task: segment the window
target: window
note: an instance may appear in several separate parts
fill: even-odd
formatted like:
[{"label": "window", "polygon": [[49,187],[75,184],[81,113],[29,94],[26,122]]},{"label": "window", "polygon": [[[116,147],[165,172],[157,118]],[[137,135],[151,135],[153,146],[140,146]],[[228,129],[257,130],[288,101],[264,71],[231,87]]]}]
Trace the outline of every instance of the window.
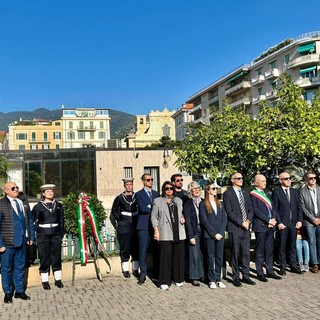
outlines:
[{"label": "window", "polygon": [[67,139],[75,139],[75,132],[71,131],[67,132]]},{"label": "window", "polygon": [[94,138],[94,132],[90,132],[90,139],[93,140]]},{"label": "window", "polygon": [[144,122],[143,118],[140,118],[140,124],[143,124]]},{"label": "window", "polygon": [[69,128],[72,129],[73,129],[73,122],[71,121],[69,121]]},{"label": "window", "polygon": [[161,135],[169,137],[170,135],[170,128],[167,124],[161,129],[163,130],[163,134]]},{"label": "window", "polygon": [[85,139],[85,132],[78,132],[78,139],[83,139],[81,140]]},{"label": "window", "polygon": [[256,70],[257,76],[262,75],[262,68],[260,68]]},{"label": "window", "polygon": [[258,95],[261,96],[262,94],[262,87],[260,88],[258,88]]},{"label": "window", "polygon": [[303,95],[305,101],[312,101],[312,100],[314,97],[314,91],[306,91],[308,92],[304,92]]},{"label": "window", "polygon": [[284,65],[288,65],[290,61],[290,56],[288,53],[286,56],[285,54],[284,61]]},{"label": "window", "polygon": [[307,72],[303,73],[301,73],[301,77],[304,78],[312,78],[317,77],[317,69]]},{"label": "window", "polygon": [[34,132],[32,132],[32,141],[36,141],[36,133]]},{"label": "window", "polygon": [[60,126],[61,125],[60,122],[55,122],[55,126]]},{"label": "window", "polygon": [[58,144],[56,144],[56,149],[60,149],[60,145]]},{"label": "window", "polygon": [[278,86],[278,81],[276,80],[277,81],[273,81],[271,84],[272,90],[276,90]]},{"label": "window", "polygon": [[275,60],[269,63],[270,67],[272,70],[276,68],[276,61],[278,60]]},{"label": "window", "polygon": [[124,167],[124,176],[125,180],[127,178],[132,178],[133,176],[133,171],[132,167]]},{"label": "window", "polygon": [[159,167],[144,167],[144,173],[148,173],[149,174],[153,177],[154,181],[153,182],[153,186],[152,188],[157,191],[161,190],[160,189],[159,180]]},{"label": "window", "polygon": [[104,122],[102,121],[100,121],[100,129],[103,129],[104,127]]},{"label": "window", "polygon": [[44,141],[48,141],[48,134],[49,133],[45,132],[43,134]]},{"label": "window", "polygon": [[30,146],[31,151],[32,150],[37,150],[38,149],[38,145],[32,144]]},{"label": "window", "polygon": [[106,138],[105,132],[99,132],[98,135],[99,139],[105,139],[105,136]]},{"label": "window", "polygon": [[17,133],[16,136],[16,140],[27,140],[27,133]]},{"label": "window", "polygon": [[84,128],[84,124],[83,121],[80,121],[79,124],[79,129],[83,129]]},{"label": "window", "polygon": [[25,145],[19,145],[19,150],[25,150]]},{"label": "window", "polygon": [[93,121],[90,121],[90,129],[94,129],[94,126]]},{"label": "window", "polygon": [[44,150],[50,149],[50,148],[49,144],[43,144],[42,147],[42,149],[46,149]]},{"label": "window", "polygon": [[55,139],[61,139],[61,132],[54,132],[53,135],[53,139],[57,140]]}]

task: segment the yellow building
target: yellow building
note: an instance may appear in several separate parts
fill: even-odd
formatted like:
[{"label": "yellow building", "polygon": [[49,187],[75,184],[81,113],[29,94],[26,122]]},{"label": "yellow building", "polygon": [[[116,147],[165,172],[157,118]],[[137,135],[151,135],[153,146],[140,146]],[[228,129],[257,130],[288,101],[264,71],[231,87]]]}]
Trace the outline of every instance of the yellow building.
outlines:
[{"label": "yellow building", "polygon": [[57,149],[62,148],[62,124],[60,120],[55,121],[51,121],[38,119],[31,120],[21,120],[12,124],[8,126],[9,131],[8,134],[8,146],[9,150],[27,150],[50,149]]},{"label": "yellow building", "polygon": [[147,115],[136,115],[136,129],[134,133],[129,133],[126,138],[127,147],[132,148],[142,148],[150,145],[154,143],[158,143],[162,136],[172,138],[170,139],[175,140],[175,121],[172,117],[176,110],[170,111],[166,108],[162,111],[152,111]]}]

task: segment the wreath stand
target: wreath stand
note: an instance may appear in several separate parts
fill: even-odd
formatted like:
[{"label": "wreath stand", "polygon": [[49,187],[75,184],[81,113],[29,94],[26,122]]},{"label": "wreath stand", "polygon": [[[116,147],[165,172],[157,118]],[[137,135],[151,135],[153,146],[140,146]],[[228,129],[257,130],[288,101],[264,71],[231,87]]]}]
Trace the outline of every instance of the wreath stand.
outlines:
[{"label": "wreath stand", "polygon": [[72,286],[74,286],[75,282],[76,265],[86,266],[89,263],[94,263],[96,275],[99,281],[103,281],[103,278],[102,273],[100,269],[100,261],[103,260],[107,265],[109,270],[105,273],[109,274],[111,271],[111,265],[108,259],[109,257],[107,251],[102,251],[104,252],[99,251],[96,243],[93,237],[87,237],[86,241],[87,241],[89,253],[88,254],[89,257],[87,262],[85,263],[81,263],[80,259],[76,259],[77,252],[77,248],[79,248],[78,238],[75,239],[74,249],[73,256],[72,279]]}]

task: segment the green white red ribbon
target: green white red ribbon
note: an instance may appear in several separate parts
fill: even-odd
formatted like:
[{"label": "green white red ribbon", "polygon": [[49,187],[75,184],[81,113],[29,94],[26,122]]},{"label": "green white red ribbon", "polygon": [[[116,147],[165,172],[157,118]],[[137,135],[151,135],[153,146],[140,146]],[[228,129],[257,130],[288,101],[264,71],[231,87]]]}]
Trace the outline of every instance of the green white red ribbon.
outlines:
[{"label": "green white red ribbon", "polygon": [[272,210],[272,205],[271,201],[264,191],[257,189],[255,189],[250,192],[251,196],[252,195],[264,202],[267,207],[271,210]]},{"label": "green white red ribbon", "polygon": [[91,198],[84,192],[80,192],[78,196],[78,231],[80,243],[80,259],[82,264],[87,263],[88,259],[88,247],[87,243],[86,238],[85,214],[87,213],[90,221],[94,238],[98,248],[98,251],[101,252],[106,251],[102,244],[102,240],[100,235],[95,213],[89,204]]}]

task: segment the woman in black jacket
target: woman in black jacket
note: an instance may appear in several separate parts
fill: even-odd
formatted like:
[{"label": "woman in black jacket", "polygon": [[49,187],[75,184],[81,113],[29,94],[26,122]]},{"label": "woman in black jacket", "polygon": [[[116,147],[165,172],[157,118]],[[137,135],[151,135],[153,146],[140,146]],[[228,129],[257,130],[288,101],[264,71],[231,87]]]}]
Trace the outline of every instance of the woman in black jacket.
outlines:
[{"label": "woman in black jacket", "polygon": [[217,197],[217,193],[218,185],[214,183],[215,184],[208,184],[205,188],[205,199],[199,204],[200,219],[203,229],[203,235],[207,256],[208,272],[209,288],[213,289],[217,288],[227,288],[221,281],[221,271],[223,259],[224,247],[224,238],[227,222],[227,216],[223,210],[220,202]]}]

